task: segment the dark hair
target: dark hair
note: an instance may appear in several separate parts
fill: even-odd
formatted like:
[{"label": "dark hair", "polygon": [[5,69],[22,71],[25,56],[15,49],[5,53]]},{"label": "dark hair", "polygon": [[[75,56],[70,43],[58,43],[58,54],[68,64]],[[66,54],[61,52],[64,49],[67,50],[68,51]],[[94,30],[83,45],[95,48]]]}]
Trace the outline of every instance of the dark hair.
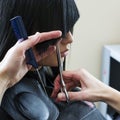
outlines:
[{"label": "dark hair", "polygon": [[[74,0],[0,0],[0,59],[2,59],[9,48],[15,44],[16,43],[16,39],[15,37],[9,21],[12,18],[19,15],[20,16],[21,16],[24,22],[28,35],[34,34],[36,32],[44,32],[54,30],[61,30],[63,34],[63,38],[65,36],[68,31],[72,29],[75,23],[79,17],[79,14],[75,3]],[[36,46],[37,50],[39,48],[44,49],[48,47],[48,43],[49,44],[54,41],[49,41]]]}]

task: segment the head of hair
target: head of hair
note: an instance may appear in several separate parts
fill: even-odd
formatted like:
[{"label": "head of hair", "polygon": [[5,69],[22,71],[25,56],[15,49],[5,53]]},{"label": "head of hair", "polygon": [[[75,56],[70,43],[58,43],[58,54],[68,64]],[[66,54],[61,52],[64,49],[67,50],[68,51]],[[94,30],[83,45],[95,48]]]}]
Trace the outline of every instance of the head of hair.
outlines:
[{"label": "head of hair", "polygon": [[[35,33],[36,32],[45,32],[53,30],[61,30],[62,32],[62,37],[64,37],[68,31],[70,31],[73,27],[75,23],[79,17],[79,13],[78,11],[75,3],[74,0],[0,0],[0,60],[2,60],[5,54],[8,50],[10,48],[16,43],[16,39],[10,24],[10,19],[16,16],[21,16],[25,25],[26,30],[28,35],[31,35]],[[50,44],[54,44],[54,41],[56,40],[50,40],[52,41],[42,43],[37,45],[36,48],[38,50],[42,52],[45,48],[46,50]]]}]

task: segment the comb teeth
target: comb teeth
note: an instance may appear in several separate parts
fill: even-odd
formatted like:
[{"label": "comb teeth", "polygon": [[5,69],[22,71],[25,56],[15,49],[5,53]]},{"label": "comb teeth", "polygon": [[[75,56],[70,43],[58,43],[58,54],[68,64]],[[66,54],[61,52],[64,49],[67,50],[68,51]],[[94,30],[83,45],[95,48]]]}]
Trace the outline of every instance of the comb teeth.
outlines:
[{"label": "comb teeth", "polygon": [[[17,39],[18,40],[23,41],[27,39],[28,38],[26,30],[23,22],[21,16],[17,16],[15,17],[10,20],[11,24],[12,27],[14,32]],[[33,66],[34,68],[38,68],[38,65],[35,59],[32,49],[31,48],[26,51],[27,64],[29,64]]]}]

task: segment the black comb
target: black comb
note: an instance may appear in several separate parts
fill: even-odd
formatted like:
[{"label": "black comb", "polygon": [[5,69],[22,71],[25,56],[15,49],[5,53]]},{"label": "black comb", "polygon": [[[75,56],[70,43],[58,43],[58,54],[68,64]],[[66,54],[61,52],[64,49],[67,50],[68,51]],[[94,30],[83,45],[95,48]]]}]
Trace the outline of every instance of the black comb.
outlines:
[{"label": "black comb", "polygon": [[[27,33],[23,22],[21,16],[17,16],[15,17],[10,20],[11,22],[12,27],[14,31],[15,35],[17,39],[18,40],[23,41],[27,39],[28,39]],[[38,65],[35,59],[32,49],[31,48],[27,50],[25,54],[26,54],[27,62],[27,64],[29,64],[33,66],[34,68],[38,68]]]}]

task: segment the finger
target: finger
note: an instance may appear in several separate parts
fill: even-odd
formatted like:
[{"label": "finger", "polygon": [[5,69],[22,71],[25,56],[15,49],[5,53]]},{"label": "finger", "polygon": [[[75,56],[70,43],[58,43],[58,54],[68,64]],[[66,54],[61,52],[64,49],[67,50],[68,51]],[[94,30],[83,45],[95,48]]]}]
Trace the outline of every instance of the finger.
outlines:
[{"label": "finger", "polygon": [[[84,100],[84,98],[83,94],[80,93],[82,92],[68,92],[68,94],[70,101],[74,101],[75,100],[79,101],[80,100]],[[59,93],[57,97],[58,100],[62,101],[66,101],[66,97],[64,93]]]},{"label": "finger", "polygon": [[39,43],[50,40],[50,39],[54,39],[60,37],[62,33],[60,32],[62,31],[50,31],[52,32],[48,32],[38,33],[38,32],[34,35],[30,37],[29,38],[29,39],[24,41],[20,43],[23,49],[26,50],[30,48]]},{"label": "finger", "polygon": [[65,79],[66,89],[69,91],[73,89],[74,88],[79,86],[77,85],[72,81],[66,82],[66,81]]},{"label": "finger", "polygon": [[57,76],[54,82],[54,86],[53,91],[51,95],[52,98],[56,98],[58,93],[59,92],[61,87],[60,82],[60,76]]},{"label": "finger", "polygon": [[[62,33],[60,32],[62,31],[53,31],[49,32],[45,32],[41,33],[38,32],[34,35],[28,38],[31,40],[35,39],[33,44],[36,45],[38,43],[39,43],[53,39],[58,38],[60,37]],[[30,46],[33,47],[33,46],[34,45]]]},{"label": "finger", "polygon": [[[80,92],[69,92],[69,95],[70,101],[78,101],[83,100],[81,96],[80,98]],[[56,100],[60,102],[61,101],[66,101],[66,98],[64,93],[60,93],[59,92],[58,97]],[[84,102],[92,108],[95,107],[93,106],[95,105],[90,102],[84,100]]]},{"label": "finger", "polygon": [[36,35],[39,36],[40,41],[38,42],[43,42],[47,40],[58,38],[62,35],[61,31],[57,30],[59,31],[55,31],[45,32],[41,33],[37,32]]}]

